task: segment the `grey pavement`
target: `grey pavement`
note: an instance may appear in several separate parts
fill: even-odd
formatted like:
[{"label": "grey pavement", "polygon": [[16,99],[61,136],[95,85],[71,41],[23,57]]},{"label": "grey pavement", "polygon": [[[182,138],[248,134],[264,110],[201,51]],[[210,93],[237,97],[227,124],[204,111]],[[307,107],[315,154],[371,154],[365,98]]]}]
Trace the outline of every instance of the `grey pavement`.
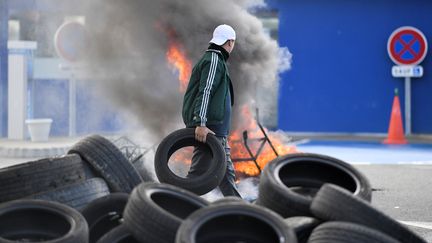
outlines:
[{"label": "grey pavement", "polygon": [[432,190],[429,188],[432,184],[432,165],[410,165],[406,164],[402,165],[376,164],[370,165],[354,165],[367,176],[370,181],[373,188],[372,205],[384,212],[393,218],[403,222],[417,233],[425,238],[428,242],[432,242],[432,210],[431,206],[432,200]]},{"label": "grey pavement", "polygon": [[373,189],[372,204],[374,206],[393,218],[403,223],[423,237],[429,242],[432,242],[432,209],[430,206],[432,202],[432,190],[429,188],[432,184],[432,144],[428,139],[427,142],[416,141],[412,144],[402,145],[382,145],[379,140],[358,140],[354,141],[326,140],[305,140],[299,141],[297,148],[301,151],[322,154],[338,158],[352,164],[362,172],[369,179]]},{"label": "grey pavement", "polygon": [[0,139],[0,168],[2,168],[16,164],[24,162],[31,161],[43,158],[59,156],[66,154],[70,147],[78,141],[81,137],[61,137],[57,138],[51,138],[46,142],[33,142],[29,140],[20,140]]}]

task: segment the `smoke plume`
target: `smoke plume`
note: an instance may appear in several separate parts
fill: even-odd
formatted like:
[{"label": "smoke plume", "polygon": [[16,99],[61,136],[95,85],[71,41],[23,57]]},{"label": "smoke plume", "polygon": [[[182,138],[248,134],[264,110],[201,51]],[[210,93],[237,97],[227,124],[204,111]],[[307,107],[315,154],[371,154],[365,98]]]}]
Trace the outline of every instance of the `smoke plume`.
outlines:
[{"label": "smoke plume", "polygon": [[254,101],[258,89],[268,87],[277,88],[281,52],[276,41],[271,40],[264,30],[261,22],[247,11],[250,6],[265,5],[261,0],[220,0],[216,1],[204,0],[121,0],[93,0],[83,6],[87,17],[86,22],[90,35],[86,56],[87,72],[98,85],[101,93],[120,108],[126,110],[135,117],[143,127],[153,131],[159,139],[174,129],[184,127],[181,118],[181,107],[183,94],[179,93],[178,76],[167,63],[166,54],[171,40],[180,43],[189,59],[194,63],[199,59],[207,47],[214,28],[220,24],[229,24],[237,31],[236,46],[229,60],[229,68],[235,91],[236,109]]}]

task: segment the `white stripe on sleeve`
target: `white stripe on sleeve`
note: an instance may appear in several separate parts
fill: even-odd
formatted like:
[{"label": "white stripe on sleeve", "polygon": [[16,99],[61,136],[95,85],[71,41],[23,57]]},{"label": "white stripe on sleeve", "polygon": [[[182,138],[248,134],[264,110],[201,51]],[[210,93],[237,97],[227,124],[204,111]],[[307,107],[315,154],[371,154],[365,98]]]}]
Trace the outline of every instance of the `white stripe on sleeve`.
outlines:
[{"label": "white stripe on sleeve", "polygon": [[205,89],[204,90],[202,102],[200,111],[201,125],[202,126],[204,126],[207,120],[206,116],[207,114],[207,110],[210,96],[210,92],[213,84],[217,68],[218,60],[218,56],[216,53],[212,53],[212,57],[211,62],[209,74],[207,78],[206,85]]}]

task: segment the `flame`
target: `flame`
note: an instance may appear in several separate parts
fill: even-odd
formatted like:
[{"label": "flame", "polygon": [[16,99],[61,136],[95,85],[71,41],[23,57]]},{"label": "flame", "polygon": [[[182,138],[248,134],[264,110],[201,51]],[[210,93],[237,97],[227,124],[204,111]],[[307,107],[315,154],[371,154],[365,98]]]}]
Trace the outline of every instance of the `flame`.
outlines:
[{"label": "flame", "polygon": [[[242,125],[231,133],[229,139],[229,143],[231,147],[231,157],[233,161],[240,159],[249,160],[236,162],[234,164],[236,172],[251,176],[258,176],[260,171],[252,159],[244,144],[243,137],[243,132],[248,131],[248,144],[254,157],[256,156],[264,135],[250,111],[249,107],[245,105],[242,109]],[[174,38],[170,38],[170,44],[166,55],[168,62],[174,66],[179,72],[180,92],[184,93],[187,87],[192,68],[191,62],[187,57],[183,48],[182,45],[174,41]],[[279,156],[297,152],[295,146],[289,146],[285,145],[280,135],[279,135],[264,128],[265,132]],[[275,153],[267,141],[256,159],[257,163],[261,170],[263,169],[266,164],[277,157]],[[181,161],[186,164],[190,165],[191,161],[191,151],[176,153],[171,159],[175,161]]]},{"label": "flame", "polygon": [[166,55],[167,57],[168,62],[172,65],[179,71],[180,90],[183,94],[186,90],[188,84],[190,73],[191,75],[192,66],[191,62],[187,57],[180,44],[172,41],[169,47]]},{"label": "flame", "polygon": [[[248,161],[239,161],[234,163],[234,165],[236,172],[240,172],[250,176],[258,176],[267,163],[278,157],[268,142],[264,142],[265,137],[257,122],[253,117],[249,107],[246,105],[242,107],[241,116],[243,119],[243,124],[238,128],[232,132],[229,138],[231,149],[231,157],[234,161],[240,159],[244,159]],[[279,156],[291,153],[296,153],[297,151],[295,146],[289,146],[284,144],[282,136],[270,131],[263,127],[264,130]],[[252,156],[247,150],[244,144],[243,135],[243,131],[247,131],[248,141]],[[253,159],[253,157],[256,157],[256,161],[260,169],[259,170]],[[260,153],[258,154],[259,147],[264,144]]]},{"label": "flame", "polygon": [[174,152],[169,159],[169,162],[176,163],[182,163],[186,165],[191,165],[193,152],[193,147],[184,147],[186,148],[182,148]]}]

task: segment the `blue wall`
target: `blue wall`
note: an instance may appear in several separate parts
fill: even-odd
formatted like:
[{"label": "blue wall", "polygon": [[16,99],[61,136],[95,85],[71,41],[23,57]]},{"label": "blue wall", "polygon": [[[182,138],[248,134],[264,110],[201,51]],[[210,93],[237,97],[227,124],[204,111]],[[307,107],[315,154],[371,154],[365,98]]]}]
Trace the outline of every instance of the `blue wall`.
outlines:
[{"label": "blue wall", "polygon": [[[399,89],[403,112],[404,106],[404,80],[391,77],[391,67],[394,65],[388,56],[386,46],[390,34],[398,27],[408,25],[419,28],[431,42],[432,38],[432,2],[425,0],[404,1],[400,0],[361,1],[339,0],[312,0],[304,1],[296,0],[282,1],[274,0],[270,2],[271,7],[279,10],[280,23],[279,40],[281,46],[287,46],[293,54],[292,70],[282,75],[279,103],[279,128],[287,131],[304,132],[340,132],[345,133],[358,132],[387,133],[394,91],[394,87]],[[430,52],[421,65],[425,68],[425,77],[412,80],[412,133],[432,134],[432,60]]]},{"label": "blue wall", "polygon": [[[32,99],[31,117],[36,118],[53,118],[50,134],[52,136],[68,136],[69,132],[69,84],[68,80],[56,79],[37,79],[32,81],[31,99]],[[92,87],[91,82],[87,82],[86,86],[78,85],[77,89],[76,120],[77,135],[81,135],[90,133],[107,132],[114,132],[122,129],[124,122],[119,114],[116,113],[114,108],[110,107],[107,101],[92,95],[91,91]]]}]

